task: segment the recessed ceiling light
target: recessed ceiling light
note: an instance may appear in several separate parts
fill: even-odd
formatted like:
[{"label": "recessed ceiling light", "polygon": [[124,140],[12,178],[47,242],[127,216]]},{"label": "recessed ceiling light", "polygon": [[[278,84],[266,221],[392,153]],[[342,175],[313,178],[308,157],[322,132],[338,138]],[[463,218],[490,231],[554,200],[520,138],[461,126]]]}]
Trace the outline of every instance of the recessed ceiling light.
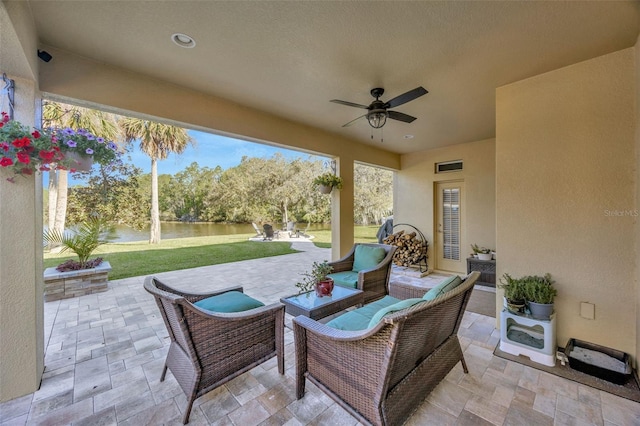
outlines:
[{"label": "recessed ceiling light", "polygon": [[176,33],[171,36],[172,41],[179,46],[185,48],[191,48],[195,47],[196,43],[194,39],[191,37],[185,34],[181,33]]},{"label": "recessed ceiling light", "polygon": [[408,134],[407,134],[403,136],[405,140],[406,139],[413,139],[414,137],[414,135]]}]

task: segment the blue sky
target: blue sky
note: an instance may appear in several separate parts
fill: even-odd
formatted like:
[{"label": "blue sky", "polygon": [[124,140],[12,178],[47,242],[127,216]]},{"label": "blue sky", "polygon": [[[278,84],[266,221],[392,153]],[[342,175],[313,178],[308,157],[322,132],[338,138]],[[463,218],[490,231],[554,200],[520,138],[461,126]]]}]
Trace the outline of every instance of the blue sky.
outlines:
[{"label": "blue sky", "polygon": [[[310,155],[305,153],[231,138],[197,131],[189,130],[189,135],[195,140],[195,146],[189,146],[181,155],[171,154],[167,159],[158,162],[158,174],[173,174],[183,170],[193,162],[197,162],[199,166],[214,168],[219,165],[223,170],[238,165],[243,156],[266,158],[272,157],[275,153],[280,153],[286,158],[292,160],[296,158],[308,159]],[[139,144],[135,143],[131,152],[127,153],[131,158],[131,162],[142,169],[144,173],[150,173],[151,162],[149,158],[138,149]],[[82,184],[83,180],[75,180],[69,175],[69,185]],[[317,159],[324,160],[326,157],[311,156],[312,160]]]}]

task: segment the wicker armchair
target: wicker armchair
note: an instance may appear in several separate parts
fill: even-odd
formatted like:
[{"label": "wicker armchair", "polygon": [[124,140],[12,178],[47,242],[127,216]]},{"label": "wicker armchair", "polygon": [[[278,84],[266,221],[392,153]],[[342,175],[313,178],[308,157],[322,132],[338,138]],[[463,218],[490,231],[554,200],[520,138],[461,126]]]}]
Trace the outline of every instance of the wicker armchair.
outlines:
[{"label": "wicker armchair", "polygon": [[183,419],[184,424],[188,423],[193,402],[201,396],[271,358],[277,356],[279,373],[284,375],[284,305],[278,303],[235,313],[213,313],[191,304],[199,300],[233,290],[242,292],[242,287],[229,288],[208,294],[189,294],[172,288],[153,277],[146,277],[143,287],[154,296],[166,325],[171,341],[161,379],[163,382],[168,368],[170,369],[187,397],[187,405]]},{"label": "wicker armchair", "polygon": [[352,271],[354,264],[356,247],[360,245],[372,247],[380,247],[384,248],[386,255],[376,267],[358,272],[357,284],[356,288],[364,292],[364,304],[383,297],[389,293],[389,279],[391,271],[391,264],[396,247],[382,244],[370,244],[356,243],[347,255],[336,261],[328,263],[333,267],[333,273]]},{"label": "wicker armchair", "polygon": [[348,331],[338,330],[300,315],[293,320],[296,351],[296,388],[298,400],[305,395],[305,378],[312,382],[364,424],[385,425],[399,425],[406,421],[418,406],[458,362],[462,363],[464,373],[468,372],[457,334],[458,329],[475,282],[479,276],[479,272],[472,272],[461,285],[429,302],[422,302],[387,316],[375,327],[359,331]]}]

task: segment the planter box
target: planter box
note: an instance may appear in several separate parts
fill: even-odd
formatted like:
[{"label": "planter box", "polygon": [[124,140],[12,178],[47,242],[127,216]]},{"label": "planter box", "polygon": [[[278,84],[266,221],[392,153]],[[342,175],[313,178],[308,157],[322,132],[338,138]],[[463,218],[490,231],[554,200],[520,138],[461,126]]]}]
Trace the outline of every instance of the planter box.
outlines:
[{"label": "planter box", "polygon": [[62,272],[57,271],[55,267],[47,268],[44,272],[44,283],[45,285],[44,298],[46,302],[75,297],[94,293],[104,291],[108,289],[108,272],[112,269],[108,261],[103,261],[98,267],[94,268],[74,271]]},{"label": "planter box", "polygon": [[588,374],[620,385],[625,383],[632,375],[632,369],[630,363],[630,358],[627,353],[595,344],[578,340],[573,338],[569,340],[565,349],[565,354],[568,358],[570,367],[574,369]]}]

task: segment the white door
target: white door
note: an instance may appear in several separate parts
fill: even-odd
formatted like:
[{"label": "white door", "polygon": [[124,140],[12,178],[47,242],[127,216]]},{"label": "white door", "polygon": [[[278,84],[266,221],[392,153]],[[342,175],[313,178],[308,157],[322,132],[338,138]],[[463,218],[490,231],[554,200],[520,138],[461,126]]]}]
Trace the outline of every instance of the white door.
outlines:
[{"label": "white door", "polygon": [[466,272],[466,260],[463,255],[462,245],[463,209],[462,201],[463,197],[464,181],[456,181],[454,182],[436,182],[436,189],[437,193],[436,200],[436,230],[435,234],[436,238],[436,242],[435,269],[447,271]]}]

